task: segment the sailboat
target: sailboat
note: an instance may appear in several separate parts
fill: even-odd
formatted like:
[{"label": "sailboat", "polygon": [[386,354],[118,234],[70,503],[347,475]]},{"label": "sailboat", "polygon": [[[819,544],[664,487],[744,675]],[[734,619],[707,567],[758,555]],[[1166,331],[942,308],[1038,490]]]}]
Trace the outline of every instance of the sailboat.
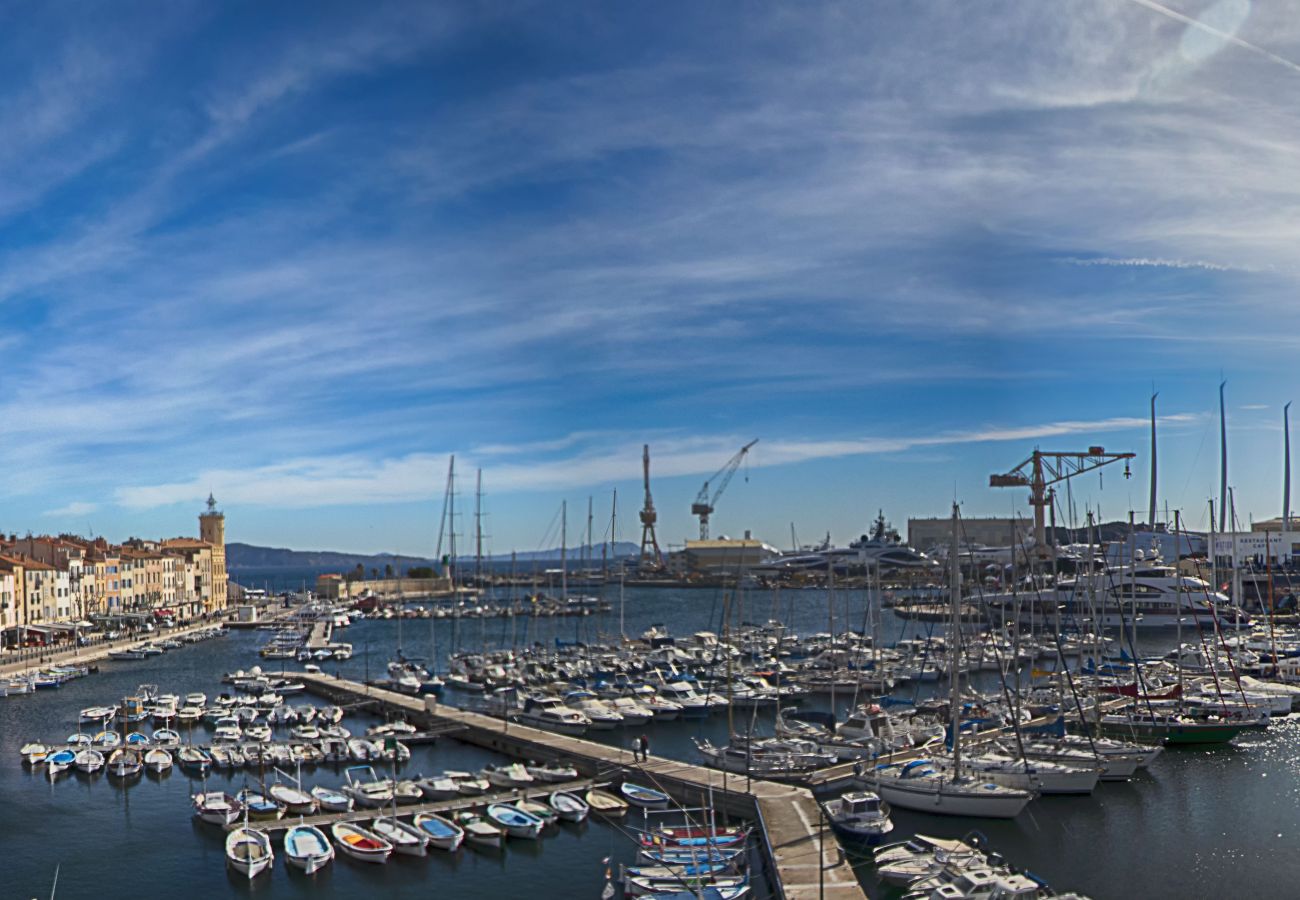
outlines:
[{"label": "sailboat", "polygon": [[[966,774],[961,757],[960,696],[960,666],[951,667],[949,704],[952,738],[951,767],[940,768],[931,760],[923,758],[901,763],[881,764],[868,772],[859,765],[859,782],[894,807],[940,814],[1014,819],[1036,795],[1028,791],[1007,787]],[[955,503],[952,511],[951,588],[950,631],[955,659],[960,645],[960,605],[961,601],[960,558],[958,547],[958,509]]]}]

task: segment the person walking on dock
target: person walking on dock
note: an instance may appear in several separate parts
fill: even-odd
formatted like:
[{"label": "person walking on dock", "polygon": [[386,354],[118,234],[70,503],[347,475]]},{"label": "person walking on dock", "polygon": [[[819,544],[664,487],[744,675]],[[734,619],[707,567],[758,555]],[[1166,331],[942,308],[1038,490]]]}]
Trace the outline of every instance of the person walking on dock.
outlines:
[{"label": "person walking on dock", "polygon": [[637,743],[641,761],[648,762],[648,758],[649,740],[646,734],[642,734],[639,738]]}]

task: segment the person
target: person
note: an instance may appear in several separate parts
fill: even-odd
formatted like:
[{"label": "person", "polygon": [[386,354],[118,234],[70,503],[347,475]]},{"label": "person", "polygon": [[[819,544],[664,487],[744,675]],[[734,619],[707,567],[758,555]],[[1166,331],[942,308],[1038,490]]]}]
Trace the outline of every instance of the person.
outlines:
[{"label": "person", "polygon": [[638,740],[641,760],[644,762],[648,762],[648,754],[649,742],[648,737],[643,733]]}]

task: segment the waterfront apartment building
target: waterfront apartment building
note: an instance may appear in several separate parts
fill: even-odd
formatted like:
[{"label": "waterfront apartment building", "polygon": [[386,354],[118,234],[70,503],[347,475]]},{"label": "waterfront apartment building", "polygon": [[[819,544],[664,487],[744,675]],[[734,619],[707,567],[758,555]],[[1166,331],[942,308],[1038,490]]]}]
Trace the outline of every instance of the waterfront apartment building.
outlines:
[{"label": "waterfront apartment building", "polygon": [[200,539],[181,537],[156,541],[133,538],[120,545],[109,544],[104,538],[86,539],[73,535],[16,537],[0,535],[0,642],[5,646],[35,642],[46,643],[94,624],[133,622],[165,617],[183,621],[224,611],[227,606],[228,578],[225,568],[224,542],[218,547],[201,536],[224,540],[224,515],[215,510],[215,501],[210,497],[207,511],[200,516]]}]

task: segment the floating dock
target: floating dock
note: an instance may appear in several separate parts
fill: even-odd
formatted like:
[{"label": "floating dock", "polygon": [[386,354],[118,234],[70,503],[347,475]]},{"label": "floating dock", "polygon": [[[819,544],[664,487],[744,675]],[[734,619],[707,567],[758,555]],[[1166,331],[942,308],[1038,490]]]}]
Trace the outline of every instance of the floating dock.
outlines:
[{"label": "floating dock", "polygon": [[439,703],[432,698],[408,696],[323,674],[298,675],[313,693],[340,704],[373,699],[434,731],[454,725],[464,726],[455,739],[517,758],[564,762],[594,781],[613,781],[623,777],[646,782],[669,793],[684,806],[701,806],[711,798],[714,806],[731,815],[753,819],[759,824],[767,874],[777,897],[796,900],[830,897],[839,900],[865,900],[866,896],[808,788],[773,783],[651,755],[649,762],[635,762],[630,749],[622,749],[513,723]]}]

